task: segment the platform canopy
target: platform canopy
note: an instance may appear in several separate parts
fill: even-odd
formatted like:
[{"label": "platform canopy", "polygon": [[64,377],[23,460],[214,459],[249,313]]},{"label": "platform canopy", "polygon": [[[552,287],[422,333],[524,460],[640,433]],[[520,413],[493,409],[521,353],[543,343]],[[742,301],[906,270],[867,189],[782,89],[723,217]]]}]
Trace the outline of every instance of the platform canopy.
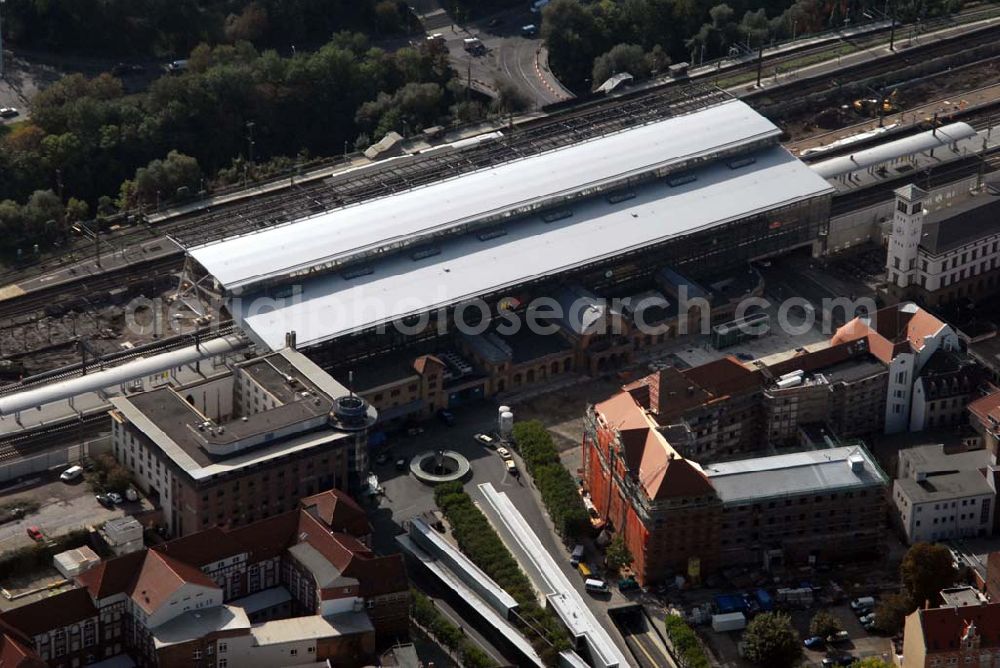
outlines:
[{"label": "platform canopy", "polygon": [[702,109],[448,179],[246,235],[188,249],[190,255],[227,290],[248,289],[258,283],[305,274],[365,255],[374,256],[406,245],[419,243],[485,220],[499,220],[547,205],[557,205],[561,199],[599,190],[655,170],[680,167],[728,152],[776,143],[780,132],[772,123],[741,101],[731,100]]},{"label": "platform canopy", "polygon": [[976,130],[966,123],[960,122],[944,126],[935,130],[925,132],[875,146],[871,148],[858,151],[850,155],[837,157],[813,164],[811,168],[824,178],[831,179],[879,165],[892,163],[907,157],[953,144],[976,135]]}]

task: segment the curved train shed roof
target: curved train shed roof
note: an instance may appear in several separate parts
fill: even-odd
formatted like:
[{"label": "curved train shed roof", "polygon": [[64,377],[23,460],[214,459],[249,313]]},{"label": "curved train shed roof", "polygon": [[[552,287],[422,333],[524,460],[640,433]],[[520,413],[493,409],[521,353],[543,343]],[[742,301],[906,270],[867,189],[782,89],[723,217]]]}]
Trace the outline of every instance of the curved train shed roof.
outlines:
[{"label": "curved train shed roof", "polygon": [[932,130],[875,146],[849,155],[832,158],[812,165],[812,169],[827,180],[874,166],[891,162],[902,158],[945,146],[975,136],[976,132],[968,123],[960,122],[940,127],[936,131]]}]

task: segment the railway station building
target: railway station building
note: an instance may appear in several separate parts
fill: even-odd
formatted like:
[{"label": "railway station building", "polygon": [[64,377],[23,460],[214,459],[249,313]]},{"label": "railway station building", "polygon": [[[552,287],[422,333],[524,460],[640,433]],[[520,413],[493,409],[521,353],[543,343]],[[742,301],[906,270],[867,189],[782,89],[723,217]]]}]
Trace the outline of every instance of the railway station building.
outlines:
[{"label": "railway station building", "polygon": [[896,190],[896,207],[888,238],[887,271],[889,296],[899,300],[913,300],[928,307],[938,306],[959,300],[976,300],[1000,293],[1000,183],[990,182],[979,191],[946,202],[932,201],[926,192],[912,185]]},{"label": "railway station building", "polygon": [[[833,187],[779,145],[780,130],[745,104],[716,91],[697,90],[649,124],[621,128],[565,146],[511,160],[501,136],[494,138],[498,162],[437,180],[419,179],[418,162],[405,168],[413,187],[240,236],[188,249],[190,285],[207,286],[226,303],[239,327],[260,347],[280,349],[290,334],[297,347],[343,381],[343,372],[356,371],[366,397],[400,390],[388,406],[372,399],[387,420],[422,401],[422,416],[437,407],[505,391],[567,371],[594,373],[626,363],[637,345],[654,345],[677,333],[673,326],[654,334],[627,329],[615,336],[595,335],[586,328],[624,316],[616,310],[587,311],[587,322],[564,320],[549,344],[523,337],[506,342],[492,333],[502,313],[525,314],[535,299],[622,299],[657,291],[670,303],[658,276],[665,268],[691,282],[721,282],[729,274],[745,274],[750,260],[803,247],[821,248]],[[421,398],[421,385],[431,387],[431,375],[448,384],[447,392]],[[384,357],[387,372],[367,382],[360,379]],[[421,371],[432,358],[444,366],[439,373]],[[469,338],[459,322],[482,327]]]}]

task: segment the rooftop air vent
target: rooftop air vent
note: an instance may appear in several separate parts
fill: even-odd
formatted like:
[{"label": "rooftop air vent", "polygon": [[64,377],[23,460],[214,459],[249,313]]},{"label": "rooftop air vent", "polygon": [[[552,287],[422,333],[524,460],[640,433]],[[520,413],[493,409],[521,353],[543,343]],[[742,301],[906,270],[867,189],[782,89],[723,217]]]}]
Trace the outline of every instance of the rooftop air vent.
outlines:
[{"label": "rooftop air vent", "polygon": [[344,271],[341,276],[346,280],[350,280],[368,275],[374,273],[374,268],[370,266],[363,266]]},{"label": "rooftop air vent", "polygon": [[738,169],[755,163],[757,158],[751,157],[744,157],[732,160],[727,163],[730,169]]},{"label": "rooftop air vent", "polygon": [[480,241],[486,241],[501,237],[506,235],[507,231],[502,228],[496,228],[484,231],[476,235]]},{"label": "rooftop air vent", "polygon": [[545,223],[550,223],[571,217],[573,214],[572,210],[564,209],[562,210],[551,211],[542,215],[542,218]]},{"label": "rooftop air vent", "polygon": [[665,180],[670,187],[678,187],[696,181],[696,175],[688,173],[690,174],[680,174],[669,177]]},{"label": "rooftop air vent", "polygon": [[423,247],[425,248],[420,248],[411,253],[411,258],[413,261],[417,261],[435,256],[440,254],[440,249],[435,247]]}]

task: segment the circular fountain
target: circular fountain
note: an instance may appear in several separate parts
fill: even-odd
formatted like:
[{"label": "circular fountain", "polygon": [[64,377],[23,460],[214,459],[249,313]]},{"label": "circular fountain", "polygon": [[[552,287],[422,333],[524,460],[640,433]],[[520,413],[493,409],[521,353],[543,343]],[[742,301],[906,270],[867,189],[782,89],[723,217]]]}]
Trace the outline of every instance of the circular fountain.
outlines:
[{"label": "circular fountain", "polygon": [[465,479],[471,471],[471,467],[467,458],[457,452],[448,450],[425,451],[413,457],[410,463],[410,471],[417,479],[426,484],[432,485]]}]

